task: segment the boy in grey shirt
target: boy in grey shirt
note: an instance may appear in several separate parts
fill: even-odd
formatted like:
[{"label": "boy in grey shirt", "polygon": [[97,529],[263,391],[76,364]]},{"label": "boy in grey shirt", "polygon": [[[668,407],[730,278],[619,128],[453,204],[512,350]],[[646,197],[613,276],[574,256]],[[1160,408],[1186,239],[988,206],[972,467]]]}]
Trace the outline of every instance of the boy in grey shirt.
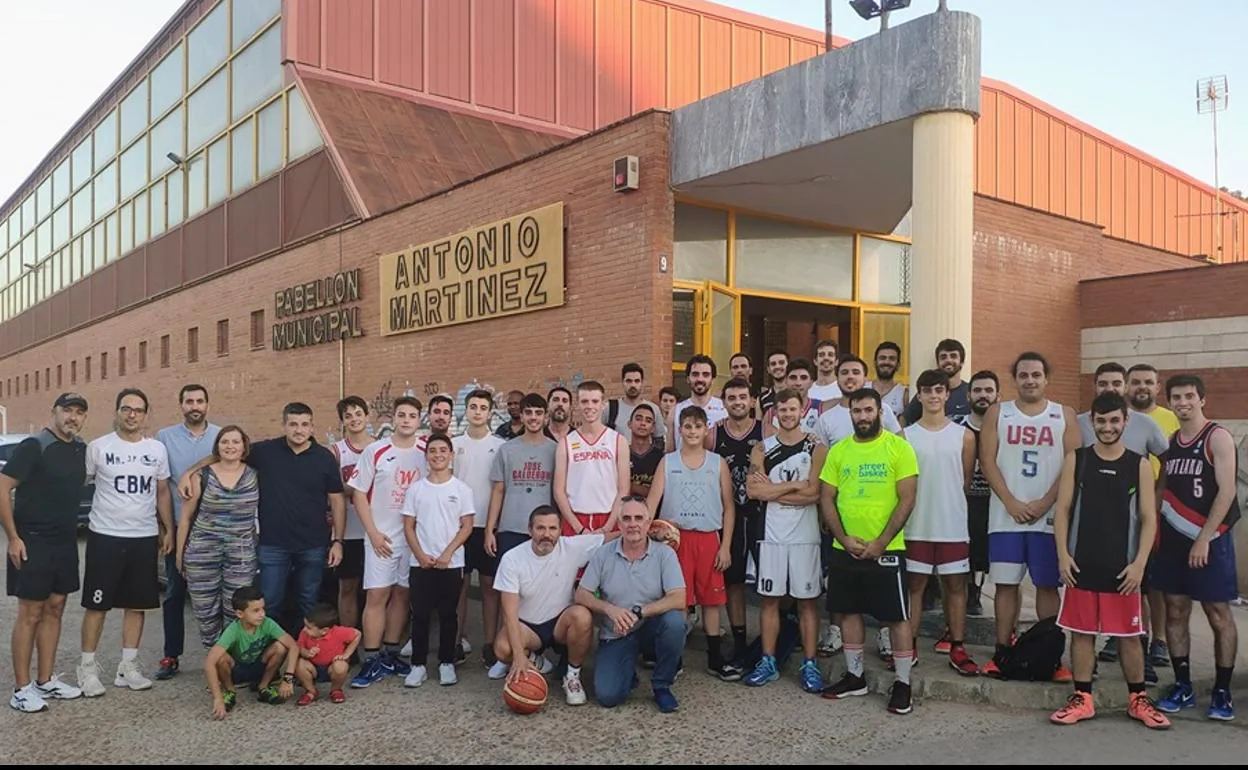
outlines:
[{"label": "boy in grey shirt", "polygon": [[485,547],[488,555],[500,557],[509,550],[529,539],[528,522],[530,514],[539,506],[552,504],[552,483],[555,465],[556,442],[543,435],[548,402],[540,394],[530,393],[521,400],[521,417],[524,433],[504,443],[497,451],[490,477],[492,489],[485,535]]}]

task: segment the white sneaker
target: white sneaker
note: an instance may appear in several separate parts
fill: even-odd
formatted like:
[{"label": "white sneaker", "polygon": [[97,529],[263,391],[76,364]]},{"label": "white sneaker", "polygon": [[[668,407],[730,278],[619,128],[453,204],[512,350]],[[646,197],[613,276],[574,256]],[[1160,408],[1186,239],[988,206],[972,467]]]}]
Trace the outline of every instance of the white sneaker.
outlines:
[{"label": "white sneaker", "polygon": [[84,696],[90,698],[102,696],[107,692],[100,679],[100,669],[98,663],[93,663],[88,665],[79,665],[76,671],[80,689]]},{"label": "white sneaker", "polygon": [[42,697],[46,699],[57,699],[66,700],[75,699],[81,697],[83,693],[81,689],[61,680],[59,675],[53,675],[51,679],[42,684],[35,684],[35,686]]},{"label": "white sneaker", "polygon": [[149,690],[153,685],[152,681],[145,677],[137,660],[122,661],[118,667],[114,682],[115,687],[124,687],[134,691]]},{"label": "white sneaker", "polygon": [[467,637],[461,638],[460,643],[461,649],[465,657],[471,654],[473,648]]},{"label": "white sneaker", "polygon": [[576,706],[585,704],[587,700],[585,690],[578,674],[568,673],[563,680],[563,687],[568,705]]},{"label": "white sneaker", "polygon": [[543,655],[536,653],[530,653],[530,659],[534,666],[544,676],[549,674],[554,668],[554,664]]},{"label": "white sneaker", "polygon": [[504,678],[510,673],[510,664],[500,661],[496,661],[487,672],[487,677],[492,680],[499,680]]},{"label": "white sneaker", "polygon": [[820,655],[827,656],[832,656],[839,652],[843,647],[843,642],[840,628],[835,625],[829,625],[818,644],[818,651]]},{"label": "white sneaker", "polygon": [[887,627],[881,627],[877,633],[877,644],[880,657],[891,656],[893,653],[890,631]]},{"label": "white sneaker", "polygon": [[410,658],[412,654],[413,646],[410,637],[402,648],[400,652],[400,657],[411,659]]},{"label": "white sneaker", "polygon": [[440,685],[445,686],[449,686],[457,684],[457,676],[454,664],[448,664],[444,663],[439,665]]},{"label": "white sneaker", "polygon": [[427,679],[427,670],[424,665],[412,666],[410,673],[404,678],[404,686],[410,688],[420,687]]},{"label": "white sneaker", "polygon": [[15,710],[27,713],[36,713],[48,710],[48,704],[41,695],[33,682],[12,693],[9,706]]}]

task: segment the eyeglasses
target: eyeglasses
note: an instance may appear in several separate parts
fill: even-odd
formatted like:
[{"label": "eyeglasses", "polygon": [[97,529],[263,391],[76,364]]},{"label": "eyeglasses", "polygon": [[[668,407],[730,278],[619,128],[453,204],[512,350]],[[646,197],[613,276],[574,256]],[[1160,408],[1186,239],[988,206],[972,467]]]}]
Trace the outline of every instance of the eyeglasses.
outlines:
[{"label": "eyeglasses", "polygon": [[146,414],[147,410],[145,407],[137,407],[123,406],[119,408],[119,412],[124,415],[142,415]]},{"label": "eyeglasses", "polygon": [[642,496],[638,495],[627,495],[621,498],[621,502],[627,503],[628,502],[646,503],[646,498]]}]

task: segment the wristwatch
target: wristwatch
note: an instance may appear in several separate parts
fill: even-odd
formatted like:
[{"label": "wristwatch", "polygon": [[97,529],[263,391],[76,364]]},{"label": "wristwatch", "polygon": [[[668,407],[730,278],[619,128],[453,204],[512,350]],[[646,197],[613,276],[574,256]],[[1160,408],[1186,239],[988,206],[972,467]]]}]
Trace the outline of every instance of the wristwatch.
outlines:
[{"label": "wristwatch", "polygon": [[638,619],[642,618],[642,605],[633,605],[630,610]]},{"label": "wristwatch", "polygon": [[330,543],[331,547],[335,544],[341,545],[345,543],[343,538],[333,538]]}]

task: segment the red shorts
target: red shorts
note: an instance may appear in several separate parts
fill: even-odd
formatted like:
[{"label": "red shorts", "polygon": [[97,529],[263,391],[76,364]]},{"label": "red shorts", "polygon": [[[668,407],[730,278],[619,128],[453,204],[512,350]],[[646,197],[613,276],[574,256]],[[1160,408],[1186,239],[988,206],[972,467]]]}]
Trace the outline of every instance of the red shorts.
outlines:
[{"label": "red shorts", "polygon": [[906,568],[908,572],[923,574],[951,575],[970,573],[970,542],[935,542],[906,539]]},{"label": "red shorts", "polygon": [[[596,530],[604,526],[609,518],[610,513],[600,513],[592,514],[574,513],[575,517],[586,530]],[[572,527],[565,519],[562,528],[562,535],[567,536],[571,536],[577,534]]]},{"label": "red shorts", "polygon": [[727,598],[723,573],[715,568],[715,561],[721,546],[719,533],[680,529],[680,543],[677,554],[686,586],[687,595],[686,604],[690,606],[718,607],[727,604]]},{"label": "red shorts", "polygon": [[1063,593],[1057,624],[1061,627],[1074,633],[1089,635],[1102,634],[1108,636],[1120,637],[1138,636],[1144,633],[1142,625],[1142,600],[1139,591],[1125,595],[1114,592],[1100,592],[1081,589],[1077,587],[1067,587]]}]

